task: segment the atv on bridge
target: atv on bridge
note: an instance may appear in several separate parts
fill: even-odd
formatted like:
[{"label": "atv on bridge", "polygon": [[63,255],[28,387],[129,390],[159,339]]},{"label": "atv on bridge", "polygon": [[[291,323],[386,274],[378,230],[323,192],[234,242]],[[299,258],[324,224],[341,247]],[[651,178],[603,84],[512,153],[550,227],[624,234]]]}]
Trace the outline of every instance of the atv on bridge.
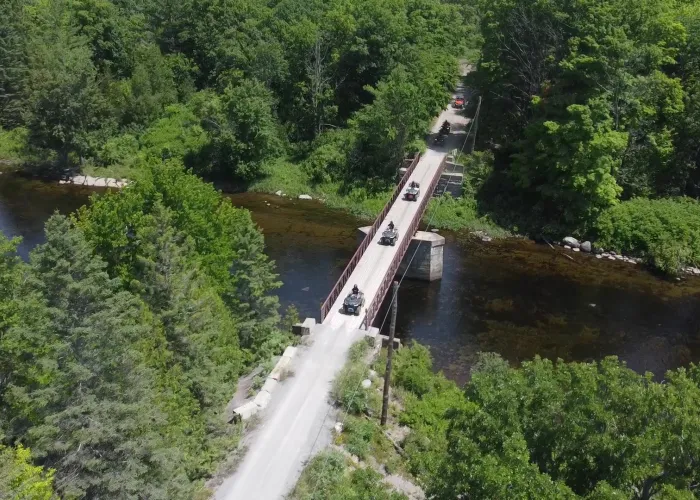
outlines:
[{"label": "atv on bridge", "polygon": [[343,310],[345,314],[354,314],[355,316],[359,316],[361,308],[365,305],[365,298],[363,292],[358,291],[356,292],[352,292],[345,298],[343,306]]},{"label": "atv on bridge", "polygon": [[380,241],[381,244],[386,245],[394,246],[398,238],[398,231],[394,226],[390,226],[383,232]]},{"label": "atv on bridge", "polygon": [[417,201],[420,193],[420,187],[418,182],[412,181],[406,191],[404,196],[405,200],[410,201]]}]

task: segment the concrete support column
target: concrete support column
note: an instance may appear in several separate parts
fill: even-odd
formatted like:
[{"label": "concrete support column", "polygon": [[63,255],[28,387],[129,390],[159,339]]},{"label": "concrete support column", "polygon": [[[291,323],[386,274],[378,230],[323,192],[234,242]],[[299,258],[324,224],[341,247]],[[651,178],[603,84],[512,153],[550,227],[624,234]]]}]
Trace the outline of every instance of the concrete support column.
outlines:
[{"label": "concrete support column", "polygon": [[[443,251],[445,243],[445,238],[435,233],[430,232],[418,231],[412,239],[399,269],[399,274],[405,273],[407,278],[429,281],[437,280],[442,278],[443,268]],[[361,242],[369,231],[370,226],[358,228],[358,240]]]}]

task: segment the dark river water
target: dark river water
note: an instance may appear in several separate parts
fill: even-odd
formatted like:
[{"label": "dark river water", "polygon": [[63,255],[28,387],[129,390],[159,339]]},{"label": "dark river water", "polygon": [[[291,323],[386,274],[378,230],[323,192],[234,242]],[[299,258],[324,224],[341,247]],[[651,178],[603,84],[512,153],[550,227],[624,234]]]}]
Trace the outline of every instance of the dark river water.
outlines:
[{"label": "dark river water", "polygon": [[[574,254],[574,262],[548,247],[521,240],[483,243],[463,234],[445,234],[443,279],[432,283],[404,280],[400,288],[397,334],[405,340],[414,339],[430,347],[437,368],[456,381],[465,381],[478,351],[495,351],[514,363],[536,356],[574,360],[592,360],[615,354],[637,371],[651,371],[659,377],[668,369],[700,361],[700,279],[690,279],[679,282],[663,280],[632,264],[599,260],[586,255]],[[356,228],[362,223],[345,214],[308,201],[286,200],[273,196],[253,194],[230,195],[235,205],[250,209],[265,234],[267,254],[276,261],[283,287],[278,291],[283,307],[294,303],[303,316],[319,316],[319,306],[357,246]],[[65,214],[86,203],[91,190],[20,179],[6,175],[0,176],[0,228],[6,235],[24,237],[19,251],[24,256],[43,239],[43,222],[56,210]]]}]

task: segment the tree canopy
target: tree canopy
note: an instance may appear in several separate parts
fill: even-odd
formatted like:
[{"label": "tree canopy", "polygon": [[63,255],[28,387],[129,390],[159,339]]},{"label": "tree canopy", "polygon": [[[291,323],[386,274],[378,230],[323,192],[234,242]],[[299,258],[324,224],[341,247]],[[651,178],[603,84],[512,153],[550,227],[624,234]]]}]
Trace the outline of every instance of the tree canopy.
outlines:
[{"label": "tree canopy", "polygon": [[697,410],[700,399],[700,368],[694,365],[667,373],[662,383],[654,381],[651,374],[639,375],[613,357],[590,363],[567,363],[536,358],[515,369],[496,354],[481,354],[469,381],[462,391],[439,375],[430,373],[429,356],[424,348],[418,346],[399,352],[393,382],[410,391],[400,421],[413,429],[405,445],[411,469],[423,482],[431,499],[486,498],[690,499],[697,498],[699,479],[700,439],[700,415]]},{"label": "tree canopy", "polygon": [[[41,488],[69,498],[193,498],[228,448],[235,443],[237,428],[227,423],[224,410],[242,370],[278,351],[288,341],[279,329],[278,300],[270,293],[278,285],[272,264],[263,253],[263,238],[247,211],[235,208],[214,189],[173,161],[165,165],[142,166],[143,176],[118,193],[92,197],[91,204],[71,217],[53,215],[45,225],[46,242],[32,251],[27,264],[16,255],[17,241],[0,237],[0,432],[7,449],[0,449],[0,470],[8,469],[6,481],[18,488]],[[21,470],[24,461],[46,469]]]}]

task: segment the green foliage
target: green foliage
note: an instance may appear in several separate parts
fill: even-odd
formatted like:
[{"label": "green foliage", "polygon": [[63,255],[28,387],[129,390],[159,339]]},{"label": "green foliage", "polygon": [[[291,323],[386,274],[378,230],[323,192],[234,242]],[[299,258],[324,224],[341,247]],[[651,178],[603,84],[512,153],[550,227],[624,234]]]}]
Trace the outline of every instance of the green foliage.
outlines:
[{"label": "green foliage", "polygon": [[27,135],[27,130],[19,127],[7,131],[0,129],[0,160],[3,160],[13,162],[17,162],[21,157],[23,149],[26,147]]},{"label": "green foliage", "polygon": [[433,377],[431,369],[432,367],[432,360],[429,352],[427,348],[417,343],[405,348],[397,351],[393,363],[392,382],[415,394],[420,397],[429,392]]},{"label": "green foliage", "polygon": [[[149,372],[137,347],[149,339],[149,325],[143,321],[143,310],[137,298],[119,288],[119,282],[106,275],[104,262],[94,254],[82,234],[64,216],[54,216],[46,224],[46,243],[32,251],[30,285],[44,298],[46,324],[38,351],[30,353],[39,357],[36,372],[28,385],[8,387],[6,395],[13,412],[14,431],[23,437],[43,463],[56,470],[55,488],[64,496],[100,496],[116,490],[128,495],[146,492],[150,495],[185,494],[191,489],[182,466],[182,451],[170,447],[158,432],[163,416],[153,404],[155,396]],[[11,333],[18,341],[31,337],[31,324],[19,323]],[[161,483],[167,476],[173,480],[164,489]],[[43,314],[39,308],[34,314]]]},{"label": "green foliage", "polygon": [[523,0],[482,2],[481,26],[484,43],[479,67],[472,81],[483,97],[478,141],[483,145],[497,145],[495,179],[482,202],[499,217],[533,233],[584,234],[592,230],[599,215],[623,200],[635,197],[699,196],[697,185],[697,85],[699,68],[695,54],[700,14],[695,2],[635,0],[595,0],[573,3],[557,0],[534,3]]},{"label": "green foliage", "polygon": [[104,256],[112,273],[128,281],[134,276],[138,253],[142,252],[140,235],[159,202],[171,211],[173,228],[190,240],[204,272],[221,298],[238,320],[237,324],[241,346],[264,348],[266,340],[275,341],[272,337],[278,322],[278,299],[268,293],[279,285],[272,264],[263,252],[263,237],[251,220],[249,212],[235,208],[210,185],[206,184],[174,162],[145,167],[142,178],[119,193],[93,198],[90,208],[80,211],[79,224],[100,254]]},{"label": "green foliage", "polygon": [[243,80],[240,84],[227,87],[220,98],[215,96],[203,103],[201,111],[203,128],[207,131],[210,137],[208,152],[211,158],[212,168],[218,173],[226,176],[246,180],[251,180],[259,176],[264,162],[279,154],[281,149],[277,126],[272,110],[274,105],[272,94],[260,83],[254,80]]},{"label": "green foliage", "polygon": [[272,265],[262,253],[263,238],[246,211],[236,209],[210,186],[174,163],[160,165],[119,192],[96,197],[71,220],[55,214],[46,224],[46,243],[33,251],[28,265],[15,254],[18,241],[0,237],[0,432],[4,444],[13,447],[21,443],[31,447],[37,464],[55,469],[55,490],[63,497],[105,497],[193,498],[223,455],[238,439],[237,427],[226,424],[223,412],[244,365],[279,353],[289,334],[278,331],[277,299],[268,293],[277,284]]},{"label": "green foliage", "polygon": [[368,369],[365,358],[368,348],[368,343],[364,339],[357,342],[351,347],[346,364],[334,380],[331,395],[335,403],[345,412],[356,415],[376,413],[379,401],[379,396],[372,388],[364,389],[360,383],[369,376]]},{"label": "green foliage", "polygon": [[[450,414],[447,453],[440,474],[431,478],[431,489],[440,498],[467,493],[497,497],[509,488],[523,495],[570,497],[593,493],[610,497],[610,487],[630,494],[645,491],[638,498],[648,498],[668,486],[680,491],[688,489],[697,479],[697,472],[690,464],[700,445],[696,439],[686,439],[700,423],[694,408],[700,395],[700,388],[683,369],[668,373],[664,385],[653,382],[650,375],[639,376],[612,357],[592,364],[552,362],[537,358],[518,369],[510,368],[505,361],[492,357],[480,363],[465,391],[467,402]],[[505,470],[509,479],[503,481]]]},{"label": "green foliage", "polygon": [[403,446],[409,457],[410,469],[426,487],[426,493],[436,498],[450,499],[460,495],[482,498],[695,498],[692,488],[697,482],[698,471],[692,466],[700,446],[695,436],[700,420],[695,409],[700,398],[700,368],[695,365],[667,373],[663,383],[654,382],[650,374],[640,376],[612,357],[597,363],[556,363],[538,358],[514,369],[496,354],[481,354],[463,391],[439,374],[432,374],[425,349],[415,348],[415,352],[406,354],[397,366],[415,364],[416,378],[427,381],[424,388],[404,394],[400,422],[412,429]]},{"label": "green foliage", "polygon": [[700,262],[700,206],[697,201],[689,198],[679,198],[652,200],[636,198],[624,202],[602,214],[597,223],[600,244],[620,252],[641,255],[652,265],[661,270],[670,274],[676,274],[686,265]]},{"label": "green foliage", "polygon": [[49,500],[54,496],[53,485],[54,470],[45,471],[42,467],[31,465],[30,451],[20,445],[15,449],[7,448],[0,445],[0,490],[2,498],[22,500]]},{"label": "green foliage", "polygon": [[344,443],[347,451],[363,460],[367,458],[373,440],[377,431],[376,424],[364,418],[349,416],[344,421],[344,427],[343,431],[344,439]]},{"label": "green foliage", "polygon": [[26,100],[26,125],[29,131],[29,141],[35,147],[56,152],[61,165],[66,166],[95,151],[100,135],[109,125],[109,109],[107,101],[99,88],[97,71],[91,59],[91,51],[85,40],[78,35],[62,5],[38,4],[31,20],[36,38],[31,39],[27,46],[28,66],[24,75],[23,90]]},{"label": "green foliage", "polygon": [[312,183],[343,182],[347,192],[358,180],[376,177],[373,188],[382,192],[404,154],[415,149],[432,116],[445,105],[456,76],[456,59],[467,45],[475,47],[475,11],[438,0],[399,0],[390,3],[374,0],[311,2],[292,0],[270,4],[262,0],[209,0],[202,2],[87,0],[8,1],[0,29],[0,124],[7,129],[23,127],[29,130],[27,146],[17,157],[34,168],[99,168],[99,176],[140,170],[143,159],[180,159],[197,173],[242,183],[254,182],[267,174],[271,163],[279,163],[290,141]]},{"label": "green foliage", "polygon": [[335,451],[328,451],[318,455],[308,464],[290,497],[291,500],[362,500],[366,499],[381,500],[402,500],[406,499],[405,495],[391,491],[389,487],[380,481],[382,475],[368,468],[351,469],[342,453]]}]

